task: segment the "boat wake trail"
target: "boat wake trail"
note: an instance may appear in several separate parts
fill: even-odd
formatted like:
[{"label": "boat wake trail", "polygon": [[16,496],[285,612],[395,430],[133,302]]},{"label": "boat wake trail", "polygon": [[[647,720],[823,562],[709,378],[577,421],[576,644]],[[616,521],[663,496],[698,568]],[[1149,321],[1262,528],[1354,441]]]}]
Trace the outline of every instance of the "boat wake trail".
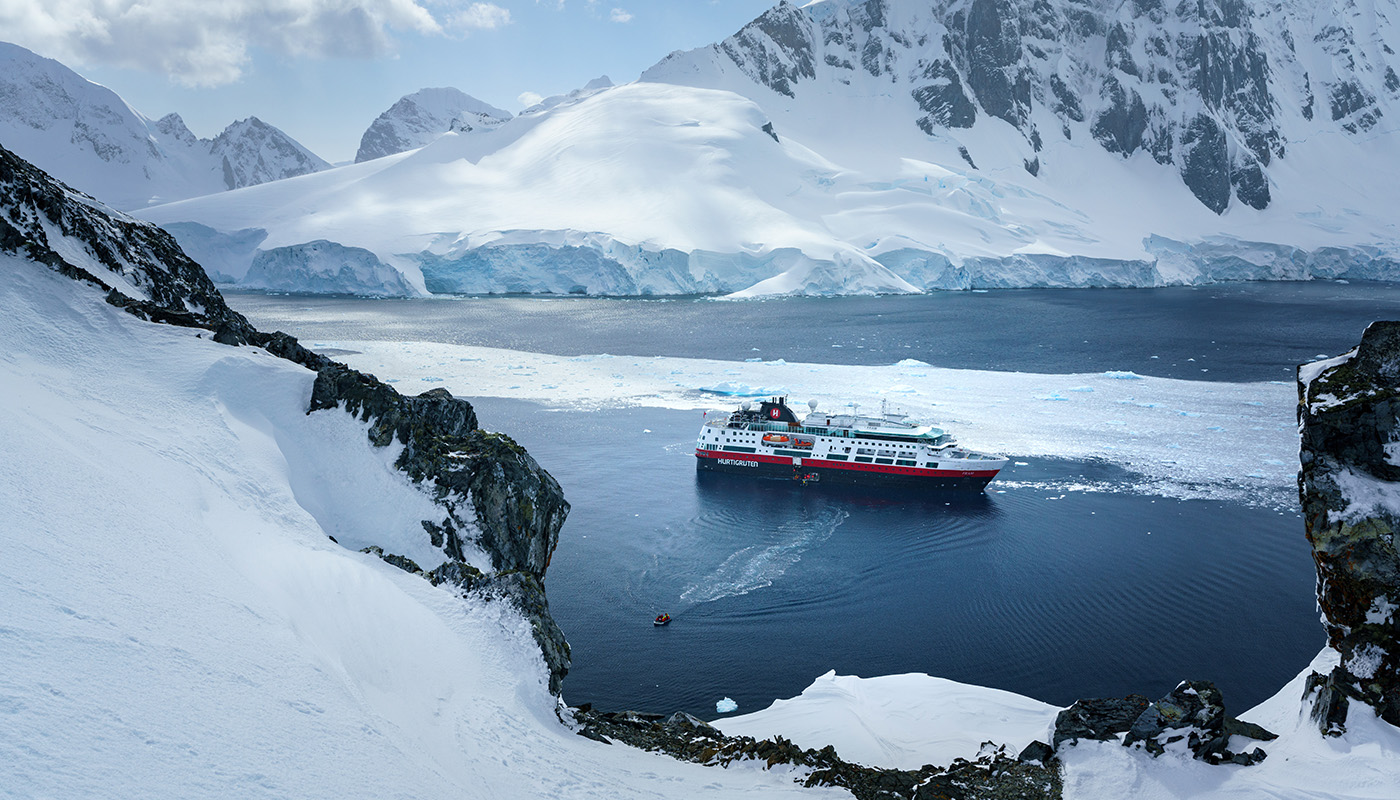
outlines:
[{"label": "boat wake trail", "polygon": [[799,560],[806,551],[829,538],[849,516],[849,512],[842,509],[827,509],[787,522],[777,528],[777,543],[752,545],[732,554],[714,571],[682,592],[679,599],[688,606],[746,594],[769,586]]}]

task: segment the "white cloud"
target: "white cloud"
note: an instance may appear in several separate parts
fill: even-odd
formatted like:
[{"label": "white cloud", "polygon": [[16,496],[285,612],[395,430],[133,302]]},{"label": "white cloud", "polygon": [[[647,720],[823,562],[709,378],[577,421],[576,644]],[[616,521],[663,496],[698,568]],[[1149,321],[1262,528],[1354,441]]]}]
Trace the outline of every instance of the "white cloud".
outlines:
[{"label": "white cloud", "polygon": [[509,11],[491,3],[437,0],[0,0],[0,37],[73,65],[100,64],[162,72],[178,83],[197,86],[221,85],[239,80],[254,48],[296,57],[375,58],[392,53],[400,34],[442,35],[449,30],[459,32],[498,28],[510,22]]},{"label": "white cloud", "polygon": [[447,27],[453,30],[464,32],[475,30],[493,30],[510,24],[512,20],[510,11],[493,3],[475,2],[469,6],[453,13],[448,18]]},{"label": "white cloud", "polygon": [[521,104],[522,108],[528,108],[541,102],[545,98],[541,95],[534,92],[527,91],[522,93],[517,97],[517,101]]},{"label": "white cloud", "polygon": [[633,18],[633,14],[621,8],[612,8],[610,14],[610,20],[615,23],[625,23],[630,22]]}]

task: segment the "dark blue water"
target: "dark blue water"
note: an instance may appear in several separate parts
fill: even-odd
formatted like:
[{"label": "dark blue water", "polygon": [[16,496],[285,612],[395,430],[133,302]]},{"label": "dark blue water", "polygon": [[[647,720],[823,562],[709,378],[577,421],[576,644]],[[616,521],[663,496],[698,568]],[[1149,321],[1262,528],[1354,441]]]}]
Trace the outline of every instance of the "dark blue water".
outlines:
[{"label": "dark blue water", "polygon": [[[1324,642],[1313,601],[1313,571],[1299,516],[1227,503],[1066,491],[1073,483],[1131,483],[1131,477],[1108,465],[1032,460],[1002,473],[1006,480],[1043,486],[917,500],[904,495],[873,495],[695,472],[693,449],[699,414],[646,409],[559,412],[511,401],[483,399],[477,405],[484,426],[508,431],[557,477],[574,506],[546,580],[552,611],[573,646],[574,670],[564,683],[566,700],[611,709],[686,710],[711,719],[716,701],[728,695],[746,712],[797,694],[827,669],[864,676],[919,672],[1006,689],[1062,705],[1087,696],[1163,695],[1182,679],[1214,679],[1237,712],[1266,698],[1304,667]],[[649,620],[664,610],[675,617],[670,627],[654,628]]]},{"label": "dark blue water", "polygon": [[231,304],[264,330],[282,329],[304,338],[417,340],[499,347],[568,356],[587,354],[695,357],[741,360],[747,357],[841,364],[889,364],[910,357],[941,367],[1055,373],[1131,370],[1140,374],[1200,380],[1291,380],[1296,364],[1351,349],[1370,320],[1400,318],[1400,285],[1380,283],[1280,282],[1155,289],[1007,290],[885,297],[801,298],[732,302],[709,299],[627,300],[589,298],[480,298],[381,300],[229,294]]},{"label": "dark blue water", "polygon": [[[745,713],[798,693],[826,670],[868,676],[914,671],[1006,689],[1061,705],[1088,696],[1162,695],[1182,679],[1213,679],[1237,713],[1266,698],[1304,667],[1324,642],[1313,600],[1313,568],[1297,514],[1227,502],[1172,500],[1120,491],[1076,491],[1076,485],[1132,487],[1135,478],[1105,464],[1020,459],[985,494],[928,500],[846,493],[695,473],[693,448],[699,415],[651,409],[553,410],[515,401],[474,398],[483,426],[510,433],[559,479],[573,508],[547,578],[550,606],[573,646],[574,668],[564,685],[566,700],[610,709],[685,710],[713,718],[715,701],[732,696]],[[442,341],[573,355],[600,353],[877,364],[913,357],[940,366],[1067,373],[1118,369],[1197,380],[1290,380],[1297,363],[1352,348],[1369,320],[1400,317],[1400,287],[1312,282],[1146,290],[1048,290],[754,302],[491,299],[389,301],[232,295],[229,300],[263,329],[283,329],[308,341],[358,339]],[[664,610],[676,619],[670,627],[655,629],[649,620]]]}]

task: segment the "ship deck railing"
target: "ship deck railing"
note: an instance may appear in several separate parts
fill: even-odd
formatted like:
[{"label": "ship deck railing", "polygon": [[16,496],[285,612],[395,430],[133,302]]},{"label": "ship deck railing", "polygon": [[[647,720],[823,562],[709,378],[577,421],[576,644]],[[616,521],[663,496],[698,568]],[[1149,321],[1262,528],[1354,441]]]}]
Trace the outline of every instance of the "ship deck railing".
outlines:
[{"label": "ship deck railing", "polygon": [[928,433],[922,434],[888,431],[872,431],[856,428],[844,428],[832,426],[808,426],[795,423],[737,420],[725,416],[706,421],[707,426],[722,428],[730,428],[760,432],[775,432],[844,438],[869,438],[905,441],[916,441],[940,447],[951,446],[951,442],[942,445],[938,440],[947,438],[947,433],[937,428],[931,428]]}]

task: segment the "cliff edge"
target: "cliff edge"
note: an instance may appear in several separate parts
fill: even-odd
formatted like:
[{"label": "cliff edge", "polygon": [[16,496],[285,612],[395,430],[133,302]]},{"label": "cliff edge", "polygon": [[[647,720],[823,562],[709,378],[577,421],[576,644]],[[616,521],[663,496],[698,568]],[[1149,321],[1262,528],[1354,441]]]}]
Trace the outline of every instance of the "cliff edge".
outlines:
[{"label": "cliff edge", "polygon": [[[508,600],[530,624],[550,673],[550,690],[557,695],[570,663],[568,645],[549,613],[542,583],[569,507],[556,480],[507,435],[480,430],[472,405],[440,388],[409,398],[375,378],[308,350],[287,334],[261,332],[228,306],[203,269],[187,256],[165,230],[112,210],[0,147],[0,252],[14,253],[103,292],[108,303],[149,321],[212,331],[214,341],[231,346],[256,346],[317,373],[307,414],[341,411],[369,423],[368,438],[373,447],[403,446],[393,465],[428,492],[442,516],[422,521],[423,536],[448,559],[425,577],[435,584],[450,583],[460,590]],[[466,546],[479,548],[490,560],[493,573],[484,573],[465,561]],[[409,570],[422,572],[412,562],[389,554],[385,559]]]},{"label": "cliff edge", "polygon": [[1298,370],[1300,453],[1299,493],[1306,529],[1318,575],[1317,597],[1329,645],[1341,655],[1341,661],[1328,675],[1314,673],[1306,684],[1314,718],[1324,733],[1338,735],[1345,731],[1349,703],[1356,700],[1372,707],[1387,722],[1400,727],[1400,597],[1400,556],[1395,537],[1400,525],[1400,322],[1386,321],[1370,324],[1356,349],[1340,357],[1305,365]]}]

